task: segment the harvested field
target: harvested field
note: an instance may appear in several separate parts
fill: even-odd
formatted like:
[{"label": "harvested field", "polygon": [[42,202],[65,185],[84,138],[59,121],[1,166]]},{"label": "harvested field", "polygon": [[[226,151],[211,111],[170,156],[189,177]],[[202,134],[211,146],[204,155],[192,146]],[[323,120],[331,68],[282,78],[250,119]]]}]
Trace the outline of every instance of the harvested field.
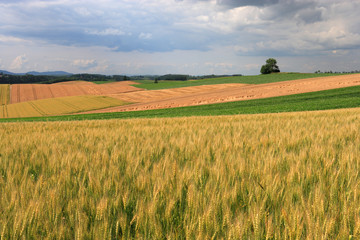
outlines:
[{"label": "harvested field", "polygon": [[129,102],[139,102],[144,103],[152,101],[166,99],[176,97],[191,95],[202,93],[208,93],[222,89],[228,89],[240,87],[248,85],[249,84],[240,84],[237,83],[233,84],[228,84],[208,85],[189,87],[169,89],[156,90],[144,91],[132,92],[112,95],[112,97],[120,99]]},{"label": "harvested field", "polygon": [[100,95],[117,94],[121,93],[137,91],[142,90],[140,89],[129,85],[137,83],[129,81],[123,82],[118,82],[106,84],[95,84],[90,82],[76,81],[74,82],[68,82],[52,84],[13,84],[11,91],[11,103],[17,103],[36,100],[42,99],[62,97],[70,96],[91,95]]},{"label": "harvested field", "polygon": [[111,107],[126,104],[126,103],[120,100],[104,96],[73,96],[71,97],[53,98],[31,101],[24,102],[0,106],[0,118],[7,118],[30,117],[56,115],[69,114],[79,112]]},{"label": "harvested field", "polygon": [[90,113],[101,112],[134,111],[165,108],[169,108],[226,102],[265,98],[311,92],[347,87],[360,85],[360,74],[353,74],[351,75],[345,75],[297,80],[255,85],[232,84],[228,87],[221,85],[213,85],[208,89],[204,89],[211,86],[202,86],[204,91],[198,92],[192,89],[199,87],[192,87],[138,92],[134,93],[117,94],[116,98],[126,101],[137,102],[139,103],[107,109],[97,110]]},{"label": "harvested field", "polygon": [[0,84],[0,105],[5,105],[9,103],[10,86],[11,85],[5,84]]}]

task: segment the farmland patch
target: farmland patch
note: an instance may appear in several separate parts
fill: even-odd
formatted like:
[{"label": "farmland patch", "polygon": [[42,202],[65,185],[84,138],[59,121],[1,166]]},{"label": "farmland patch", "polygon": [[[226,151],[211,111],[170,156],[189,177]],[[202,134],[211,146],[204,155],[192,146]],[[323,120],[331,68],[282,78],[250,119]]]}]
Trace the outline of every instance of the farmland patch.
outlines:
[{"label": "farmland patch", "polygon": [[5,105],[9,103],[10,97],[10,85],[8,84],[0,84],[0,105]]},{"label": "farmland patch", "polygon": [[129,85],[135,82],[117,82],[105,84],[96,84],[89,82],[76,81],[74,82],[67,82],[51,84],[13,84],[11,91],[11,103],[16,103],[36,100],[52,98],[65,97],[70,96],[93,95],[106,95],[117,94],[126,92],[130,92],[143,90]]},{"label": "farmland patch", "polygon": [[0,106],[0,117],[5,118],[33,117],[40,116],[59,115],[68,114],[85,111],[96,109],[106,108],[125,104],[125,102],[120,100],[104,96],[71,96],[73,97],[52,98],[18,103]]},{"label": "farmland patch", "polygon": [[326,74],[304,73],[278,73],[274,74],[270,74],[247,76],[237,76],[221,77],[204,79],[200,79],[184,81],[173,81],[161,80],[156,84],[151,80],[141,80],[135,81],[140,85],[136,85],[136,87],[143,88],[148,90],[152,90],[165,89],[187,87],[205,85],[230,84],[234,83],[249,84],[262,84],[276,82],[295,80],[302,79],[324,77],[345,75],[343,74]]},{"label": "farmland patch", "polygon": [[253,84],[249,85],[239,84],[226,84],[168,89],[118,94],[113,96],[126,101],[137,102],[139,103],[108,109],[99,110],[95,112],[134,111],[166,108],[170,108],[208,104],[266,98],[290,95],[309,92],[313,92],[331,89],[342,88],[360,85],[360,74],[345,75],[319,78],[312,78],[297,80],[279,82],[263,84]]}]

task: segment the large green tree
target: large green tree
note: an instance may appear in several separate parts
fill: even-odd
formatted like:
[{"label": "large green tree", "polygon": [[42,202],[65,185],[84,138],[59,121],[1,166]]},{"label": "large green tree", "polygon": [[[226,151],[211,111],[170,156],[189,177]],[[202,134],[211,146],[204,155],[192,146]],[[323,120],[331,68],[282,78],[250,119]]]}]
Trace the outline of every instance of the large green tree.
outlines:
[{"label": "large green tree", "polygon": [[277,63],[276,59],[272,58],[270,58],[266,60],[266,64],[264,65],[262,65],[260,72],[263,74],[269,74],[275,72],[280,72],[280,70],[278,66],[277,67]]}]

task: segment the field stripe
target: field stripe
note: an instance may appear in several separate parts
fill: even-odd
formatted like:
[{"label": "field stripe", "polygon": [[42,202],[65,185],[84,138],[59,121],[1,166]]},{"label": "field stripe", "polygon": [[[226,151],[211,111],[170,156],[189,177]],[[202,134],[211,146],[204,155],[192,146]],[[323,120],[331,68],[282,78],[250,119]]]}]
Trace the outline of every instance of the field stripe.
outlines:
[{"label": "field stripe", "polygon": [[38,99],[37,96],[36,90],[34,85],[30,85],[32,86],[33,96],[34,100],[37,100]]},{"label": "field stripe", "polygon": [[8,117],[8,113],[7,106],[9,105],[7,105],[3,106],[4,115],[3,113],[4,118],[7,118]]},{"label": "field stripe", "polygon": [[9,104],[10,102],[10,84],[8,84],[6,88],[6,104]]},{"label": "field stripe", "polygon": [[27,103],[31,105],[37,112],[43,116],[48,115],[44,112],[39,108],[35,105],[33,101],[28,101]]},{"label": "field stripe", "polygon": [[8,104],[12,103],[11,102],[11,96],[12,92],[11,94],[12,87],[13,86],[9,84],[9,90],[8,95],[9,93],[8,98]]},{"label": "field stripe", "polygon": [[74,105],[70,103],[63,100],[64,99],[55,98],[54,100],[58,102],[60,104],[62,104],[67,106],[75,110],[80,111],[81,109]]},{"label": "field stripe", "polygon": [[20,89],[21,85],[17,85],[17,101],[19,104],[20,100]]},{"label": "field stripe", "polygon": [[54,97],[54,95],[50,86],[48,86],[48,91],[49,89],[50,94],[52,97],[53,99]]},{"label": "field stripe", "polygon": [[86,92],[82,87],[83,86],[77,85],[75,85],[83,95],[84,95],[88,94]]},{"label": "field stripe", "polygon": [[55,98],[41,99],[39,100],[16,103],[4,106],[1,110],[0,118],[5,118],[28,117],[45,116],[58,115],[69,114],[98,109],[106,108],[125,104],[125,102],[120,100],[102,96],[69,96],[71,97]]},{"label": "field stripe", "polygon": [[5,105],[9,103],[9,84],[0,84],[0,105]]}]

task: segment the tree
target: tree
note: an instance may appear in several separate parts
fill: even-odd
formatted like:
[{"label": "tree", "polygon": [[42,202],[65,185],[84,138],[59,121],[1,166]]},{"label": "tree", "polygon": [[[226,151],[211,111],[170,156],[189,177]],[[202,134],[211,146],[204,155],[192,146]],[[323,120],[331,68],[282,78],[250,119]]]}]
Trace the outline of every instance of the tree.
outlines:
[{"label": "tree", "polygon": [[277,67],[277,62],[274,58],[270,58],[266,60],[266,64],[264,65],[262,65],[260,72],[263,74],[269,74],[275,72],[280,72],[280,70],[278,66]]}]

